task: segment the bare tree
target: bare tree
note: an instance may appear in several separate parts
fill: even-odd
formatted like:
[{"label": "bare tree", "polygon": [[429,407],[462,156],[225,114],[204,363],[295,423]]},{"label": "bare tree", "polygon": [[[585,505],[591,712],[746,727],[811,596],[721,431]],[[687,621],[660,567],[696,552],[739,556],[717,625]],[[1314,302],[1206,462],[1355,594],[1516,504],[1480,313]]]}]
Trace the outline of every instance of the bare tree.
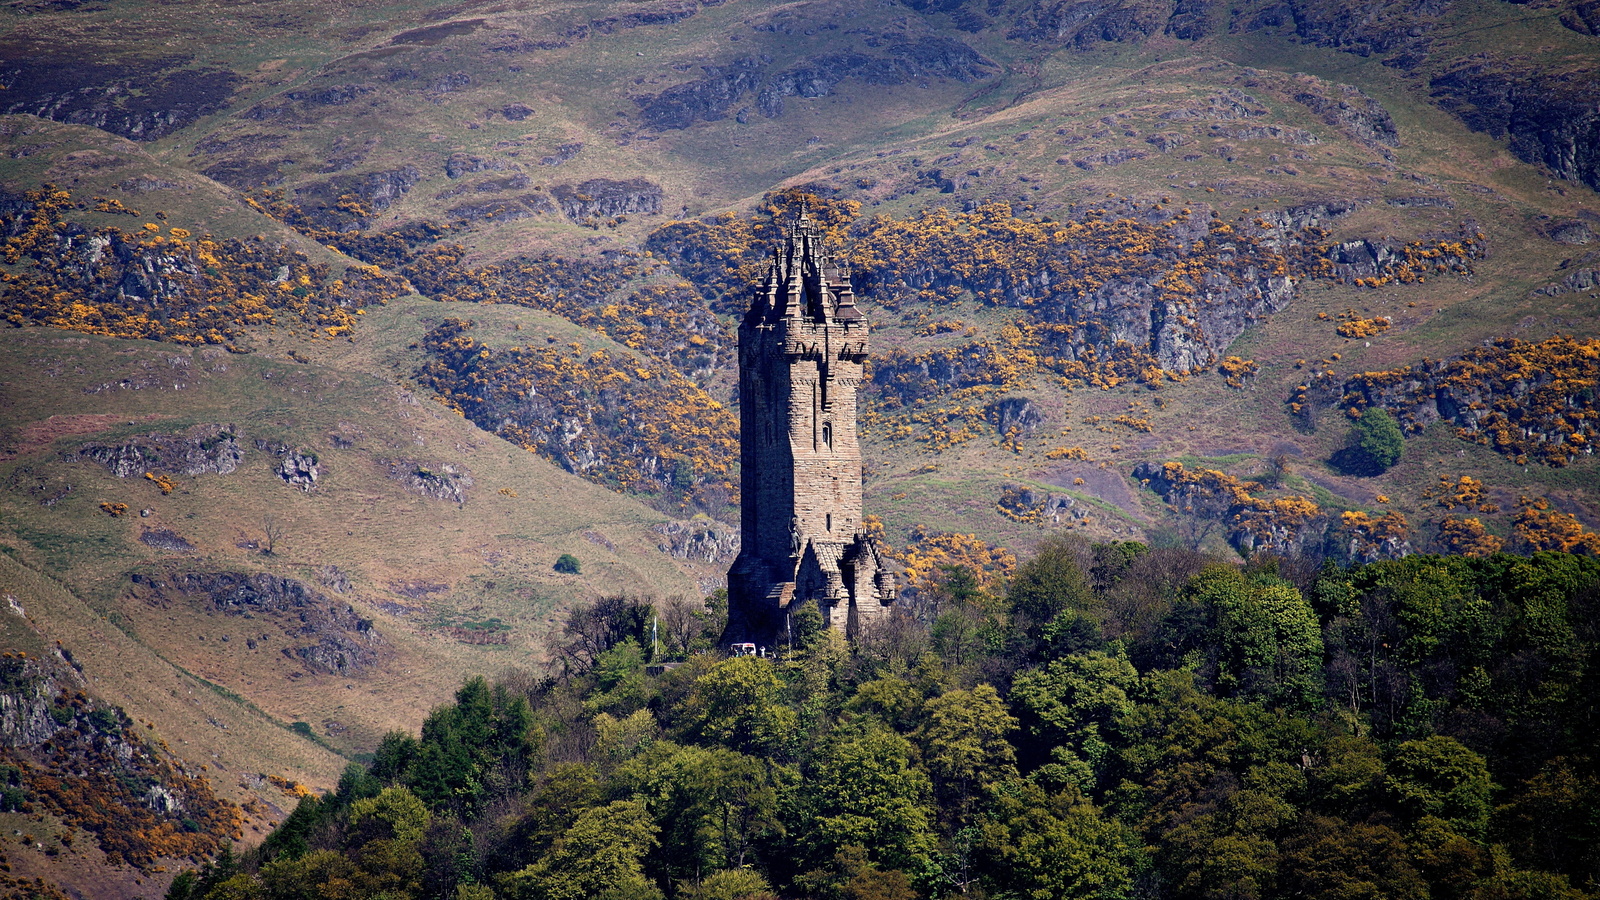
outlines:
[{"label": "bare tree", "polygon": [[707,610],[703,601],[680,595],[674,595],[656,603],[663,640],[669,655],[686,656],[694,640],[700,635],[707,617]]},{"label": "bare tree", "polygon": [[262,551],[264,555],[273,555],[277,544],[285,537],[286,527],[272,514],[263,515],[262,526],[265,536],[265,544]]}]

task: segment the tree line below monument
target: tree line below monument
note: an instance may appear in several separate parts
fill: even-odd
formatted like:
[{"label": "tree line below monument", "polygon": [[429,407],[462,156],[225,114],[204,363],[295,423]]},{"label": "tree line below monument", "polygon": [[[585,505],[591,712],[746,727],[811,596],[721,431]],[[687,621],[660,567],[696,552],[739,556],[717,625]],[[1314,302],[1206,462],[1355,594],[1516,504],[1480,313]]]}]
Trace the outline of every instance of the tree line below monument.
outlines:
[{"label": "tree line below monument", "polygon": [[[823,630],[801,628],[794,649],[775,660],[691,652],[716,640],[718,608],[671,617],[640,600],[613,598],[571,612],[548,677],[517,671],[471,680],[413,736],[389,734],[369,765],[351,765],[332,795],[308,798],[259,849],[180,876],[168,897],[662,898],[813,897],[1204,897],[1589,898],[1600,878],[1600,780],[1592,737],[1600,720],[1600,560],[1559,553],[1481,558],[1420,556],[1345,569],[1269,559],[1234,568],[1185,550],[1053,538],[1001,590],[987,591],[978,573],[950,566],[914,610],[852,645]],[[652,655],[680,657],[678,666],[650,665]]]}]

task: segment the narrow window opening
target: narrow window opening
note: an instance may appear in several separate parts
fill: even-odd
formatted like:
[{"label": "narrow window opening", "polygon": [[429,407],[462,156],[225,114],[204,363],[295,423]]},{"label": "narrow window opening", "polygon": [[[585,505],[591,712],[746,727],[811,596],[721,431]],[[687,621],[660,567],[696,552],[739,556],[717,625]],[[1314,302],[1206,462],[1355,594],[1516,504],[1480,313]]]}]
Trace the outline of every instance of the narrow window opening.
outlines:
[{"label": "narrow window opening", "polygon": [[832,429],[829,423],[822,424],[822,442],[826,448],[831,449],[832,443]]},{"label": "narrow window opening", "polygon": [[830,532],[832,531],[832,517],[831,513],[827,513],[825,519],[826,530]]}]

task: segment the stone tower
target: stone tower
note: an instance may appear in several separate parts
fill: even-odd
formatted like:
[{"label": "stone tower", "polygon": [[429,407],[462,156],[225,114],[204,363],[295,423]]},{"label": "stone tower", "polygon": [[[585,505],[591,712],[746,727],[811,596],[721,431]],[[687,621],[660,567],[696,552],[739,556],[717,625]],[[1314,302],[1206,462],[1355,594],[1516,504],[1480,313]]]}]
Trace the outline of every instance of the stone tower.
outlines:
[{"label": "stone tower", "polygon": [[741,503],[742,549],[729,572],[729,620],[724,643],[750,642],[771,648],[788,643],[792,614],[808,603],[815,603],[825,625],[854,637],[864,625],[886,615],[897,594],[896,579],[862,528],[862,458],[856,432],[857,397],[868,349],[867,322],[856,306],[848,271],[825,254],[822,238],[803,211],[772,259],[764,284],[758,285],[739,331],[741,430]]}]

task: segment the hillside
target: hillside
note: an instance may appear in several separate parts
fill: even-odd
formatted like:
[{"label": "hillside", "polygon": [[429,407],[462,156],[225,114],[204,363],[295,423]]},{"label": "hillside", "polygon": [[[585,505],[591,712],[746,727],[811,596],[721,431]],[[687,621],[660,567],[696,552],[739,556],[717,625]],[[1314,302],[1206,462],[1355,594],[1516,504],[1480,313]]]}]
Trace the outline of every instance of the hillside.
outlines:
[{"label": "hillside", "polygon": [[[948,561],[992,570],[1055,531],[1236,554],[1265,552],[1358,562],[1408,553],[1600,549],[1595,466],[1600,286],[1600,119],[1594,111],[1600,24],[1591,3],[1457,0],[1363,8],[1332,2],[884,2],[399,3],[149,4],[99,1],[12,4],[0,9],[0,236],[4,237],[0,371],[0,540],[34,624],[13,645],[46,658],[57,639],[85,666],[89,695],[154,725],[177,759],[330,788],[344,763],[446,699],[464,674],[541,665],[547,635],[573,603],[607,594],[708,594],[738,546],[733,324],[779,222],[806,206],[848,255],[874,329],[873,379],[865,389],[866,502],[918,588],[932,587]],[[1357,415],[1382,408],[1403,430],[1398,459],[1382,472],[1348,449]],[[217,796],[282,815],[281,789],[212,777]],[[201,747],[193,709],[145,689],[177,678],[214,704]],[[42,849],[12,864],[68,881]],[[567,552],[582,564],[576,576],[551,568]]]}]

